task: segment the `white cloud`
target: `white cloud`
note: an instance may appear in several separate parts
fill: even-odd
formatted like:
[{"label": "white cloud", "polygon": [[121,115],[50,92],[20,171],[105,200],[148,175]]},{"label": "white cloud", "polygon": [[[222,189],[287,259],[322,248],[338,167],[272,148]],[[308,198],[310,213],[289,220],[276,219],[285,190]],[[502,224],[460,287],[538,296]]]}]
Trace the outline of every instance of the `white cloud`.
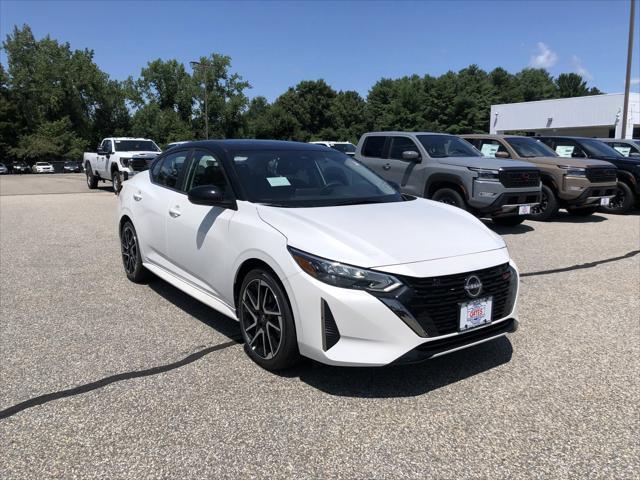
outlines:
[{"label": "white cloud", "polygon": [[581,75],[584,79],[591,80],[594,78],[590,73],[584,66],[581,59],[577,55],[572,55],[571,60],[571,64],[575,73]]},{"label": "white cloud", "polygon": [[630,79],[630,84],[632,85],[640,85],[640,78],[638,77]]},{"label": "white cloud", "polygon": [[557,54],[549,48],[546,44],[542,42],[537,42],[537,50],[530,60],[530,66],[537,68],[545,68],[545,69],[553,67],[556,63],[558,59]]}]

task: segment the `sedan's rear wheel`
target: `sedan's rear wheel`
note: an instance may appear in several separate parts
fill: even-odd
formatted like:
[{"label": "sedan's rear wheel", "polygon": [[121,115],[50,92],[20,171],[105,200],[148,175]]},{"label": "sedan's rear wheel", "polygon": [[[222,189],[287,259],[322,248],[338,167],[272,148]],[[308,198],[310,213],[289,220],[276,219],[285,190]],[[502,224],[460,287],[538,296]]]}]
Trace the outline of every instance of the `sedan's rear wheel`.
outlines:
[{"label": "sedan's rear wheel", "polygon": [[238,314],[242,335],[245,342],[245,350],[250,358],[265,369],[273,371],[289,368],[299,361],[299,354],[293,317],[286,294],[274,275],[263,268],[250,271],[243,281],[240,291],[238,302]]},{"label": "sedan's rear wheel", "polygon": [[122,259],[125,272],[129,280],[137,283],[145,280],[149,277],[149,273],[142,264],[142,261],[138,238],[134,226],[130,221],[126,221],[123,226],[120,234]]}]

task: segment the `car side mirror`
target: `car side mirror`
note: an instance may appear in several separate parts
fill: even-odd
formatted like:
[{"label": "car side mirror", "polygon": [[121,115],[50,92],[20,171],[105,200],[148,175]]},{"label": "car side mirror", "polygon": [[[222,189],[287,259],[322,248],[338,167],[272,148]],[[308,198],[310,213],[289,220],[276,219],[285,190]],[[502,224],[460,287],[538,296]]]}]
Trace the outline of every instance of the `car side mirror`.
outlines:
[{"label": "car side mirror", "polygon": [[404,160],[413,161],[417,161],[420,159],[420,155],[418,152],[414,151],[403,151],[402,153],[402,157]]},{"label": "car side mirror", "polygon": [[211,185],[204,185],[202,186],[195,187],[188,191],[188,200],[192,203],[197,205],[214,206],[235,210],[237,207],[235,200],[230,200],[225,197],[224,193],[218,187]]},{"label": "car side mirror", "polygon": [[510,158],[510,156],[508,152],[504,151],[497,151],[495,154],[495,158],[499,158],[506,159]]},{"label": "car side mirror", "polygon": [[106,152],[101,148],[103,147],[98,147],[97,152],[98,155],[105,155]]}]

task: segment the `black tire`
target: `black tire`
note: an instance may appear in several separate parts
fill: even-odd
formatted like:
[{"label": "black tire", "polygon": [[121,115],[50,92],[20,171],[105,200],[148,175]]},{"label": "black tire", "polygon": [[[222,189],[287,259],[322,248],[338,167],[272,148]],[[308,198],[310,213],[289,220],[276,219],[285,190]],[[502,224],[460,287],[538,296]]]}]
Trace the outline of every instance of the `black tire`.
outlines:
[{"label": "black tire", "polygon": [[576,208],[568,207],[567,210],[570,215],[574,216],[583,217],[587,217],[597,212],[599,208],[599,207],[595,206],[597,207],[592,207]]},{"label": "black tire", "polygon": [[[245,343],[245,352],[256,363],[265,369],[271,371],[276,371],[290,368],[299,362],[300,358],[294,321],[287,295],[277,278],[269,270],[258,268],[249,272],[243,280],[240,290],[237,309],[241,332]],[[278,314],[267,312],[278,312]]]},{"label": "black tire", "polygon": [[98,184],[98,177],[94,175],[93,174],[91,167],[88,163],[86,169],[87,184],[89,189],[96,189]]},{"label": "black tire", "polygon": [[465,201],[462,195],[455,190],[448,188],[443,188],[438,190],[432,195],[431,199],[433,200],[460,208],[467,211],[467,206]]},{"label": "black tire", "polygon": [[632,190],[626,183],[618,181],[618,189],[615,197],[610,200],[610,205],[601,207],[601,210],[606,213],[613,214],[622,214],[626,213],[634,206],[636,199]]},{"label": "black tire", "polygon": [[114,193],[118,196],[122,188],[122,178],[120,173],[117,169],[112,172],[112,182]]},{"label": "black tire", "polygon": [[133,224],[129,221],[125,221],[120,232],[121,248],[121,252],[124,269],[128,279],[133,282],[138,283],[145,281],[150,277],[150,272],[143,267],[142,262],[137,234]]},{"label": "black tire", "polygon": [[527,217],[532,220],[539,221],[547,221],[553,218],[557,214],[559,207],[558,201],[554,191],[548,186],[542,183],[541,192],[541,201],[539,205],[532,207],[531,214]]},{"label": "black tire", "polygon": [[526,216],[518,215],[514,215],[510,216],[492,217],[492,221],[498,225],[505,226],[516,226],[522,224],[526,220]]}]

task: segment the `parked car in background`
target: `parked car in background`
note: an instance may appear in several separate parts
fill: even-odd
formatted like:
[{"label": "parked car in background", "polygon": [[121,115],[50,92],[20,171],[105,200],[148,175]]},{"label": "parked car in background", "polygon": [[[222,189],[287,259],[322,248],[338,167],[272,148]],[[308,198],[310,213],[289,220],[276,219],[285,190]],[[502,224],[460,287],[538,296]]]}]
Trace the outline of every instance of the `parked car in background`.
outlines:
[{"label": "parked car in background", "polygon": [[351,366],[374,366],[428,359],[502,336],[517,329],[515,310],[519,276],[503,240],[466,211],[401,193],[359,162],[341,153],[315,145],[293,142],[249,140],[220,140],[189,143],[164,152],[149,170],[124,183],[118,200],[122,261],[127,278],[142,282],[147,270],[229,317],[238,319],[247,354],[264,369],[277,370],[293,366],[301,355],[327,364]]},{"label": "parked car in background", "polygon": [[32,171],[30,166],[24,161],[15,161],[12,165],[12,171],[14,174],[31,173]]},{"label": "parked car in background", "polygon": [[544,136],[538,138],[554,149],[559,156],[567,158],[595,159],[607,161],[614,165],[617,169],[618,188],[616,194],[610,201],[608,206],[601,207],[605,212],[622,214],[627,212],[637,203],[640,196],[640,160],[633,157],[625,157],[613,148],[594,138],[576,137]]},{"label": "parked car in background", "polygon": [[10,172],[4,163],[0,163],[0,174],[7,174]]},{"label": "parked car in background", "polygon": [[54,168],[52,164],[48,162],[37,162],[33,165],[32,169],[32,173],[54,173]]},{"label": "parked car in background", "polygon": [[531,163],[482,157],[479,151],[466,141],[452,135],[423,132],[374,132],[364,134],[359,141],[355,157],[384,178],[398,185],[402,192],[452,205],[480,216],[491,217],[497,224],[514,225],[520,224],[540,201],[540,170]]},{"label": "parked car in background", "polygon": [[315,144],[322,145],[332,148],[346,154],[350,156],[354,156],[356,151],[356,146],[349,142],[341,141],[314,141],[309,143]]},{"label": "parked car in background", "polygon": [[640,157],[640,140],[636,139],[621,139],[601,138],[599,140],[613,148],[617,151],[622,155],[626,157]]},{"label": "parked car in background", "polygon": [[601,205],[607,205],[616,193],[617,185],[616,168],[610,163],[597,160],[573,158],[561,158],[547,145],[536,138],[510,135],[473,134],[474,135],[459,135],[476,147],[484,156],[497,158],[522,160],[533,163],[541,170],[542,192],[540,205],[532,208],[530,218],[537,220],[547,220],[553,218],[559,208],[565,208],[570,214],[584,216],[590,215],[598,210]]},{"label": "parked car in background", "polygon": [[161,151],[159,147],[151,139],[122,137],[108,137],[103,140],[99,146],[96,153],[85,152],[83,158],[87,180],[87,184],[90,189],[95,189],[99,181],[111,181],[116,195],[120,192],[122,183],[141,171],[146,171],[151,163]]},{"label": "parked car in background", "polygon": [[63,166],[63,172],[66,173],[80,173],[81,169],[80,162],[76,161],[65,161],[64,165]]}]

